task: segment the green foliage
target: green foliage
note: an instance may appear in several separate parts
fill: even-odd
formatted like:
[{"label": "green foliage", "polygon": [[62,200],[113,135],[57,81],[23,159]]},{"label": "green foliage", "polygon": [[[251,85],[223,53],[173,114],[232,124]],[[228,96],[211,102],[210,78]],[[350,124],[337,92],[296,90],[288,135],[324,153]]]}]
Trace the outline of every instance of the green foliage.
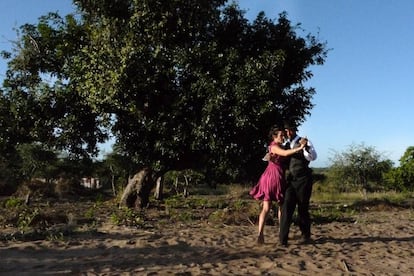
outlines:
[{"label": "green foliage", "polygon": [[112,213],[110,217],[112,222],[113,223],[117,225],[122,225],[131,226],[142,227],[144,222],[144,217],[142,213],[138,212],[135,211],[129,208],[121,208]]},{"label": "green foliage", "polygon": [[346,150],[340,153],[337,153],[331,158],[332,164],[329,170],[329,178],[334,181],[339,188],[340,192],[352,191],[356,189],[363,189],[364,191],[373,190],[377,190],[381,188],[380,183],[382,183],[384,173],[388,172],[392,167],[392,161],[383,158],[382,154],[378,152],[372,147],[366,146],[363,144],[356,145],[354,144],[349,146]]},{"label": "green foliage", "polygon": [[102,193],[98,193],[95,198],[95,205],[97,206],[101,205],[104,201],[104,195]]},{"label": "green foliage", "polygon": [[[64,150],[82,160],[97,154],[97,144],[104,141],[111,130],[122,155],[132,160],[136,171],[140,167],[149,167],[160,174],[172,170],[194,169],[202,171],[208,182],[223,182],[253,179],[262,168],[260,159],[268,130],[273,124],[282,122],[285,118],[296,117],[300,124],[313,107],[312,100],[315,89],[303,86],[312,76],[309,66],[323,64],[327,54],[326,45],[310,34],[301,37],[296,31],[303,31],[300,25],[292,25],[284,12],[276,21],[268,18],[261,12],[253,22],[249,22],[237,5],[224,0],[204,1],[135,1],[131,0],[109,1],[92,1],[76,0],[75,4],[79,7],[79,14],[62,17],[54,13],[41,17],[36,25],[27,24],[21,27],[14,55],[2,55],[11,58],[2,93],[6,108],[0,109],[0,124],[7,126],[7,140],[0,143],[12,152],[16,144],[42,143],[55,150]],[[114,178],[126,178],[121,169],[113,173]]]},{"label": "green foliage", "polygon": [[194,212],[193,212],[190,210],[180,210],[182,211],[174,212],[176,213],[172,212],[170,213],[170,217],[175,221],[179,221],[185,223],[189,223],[194,221],[196,217],[195,218]]},{"label": "green foliage", "polygon": [[[70,155],[69,159],[76,157],[79,163],[97,153],[96,144],[103,141],[106,136],[103,119],[95,113],[91,113],[91,109],[80,96],[70,88],[68,79],[71,61],[74,53],[78,52],[83,40],[84,26],[77,25],[75,18],[69,14],[65,19],[54,13],[40,17],[37,25],[26,24],[20,27],[18,34],[19,40],[14,42],[15,48],[12,53],[4,53],[4,57],[10,60],[8,69],[0,96],[0,188],[2,193],[12,193],[22,181],[34,177],[40,177],[48,180],[59,176],[70,174],[64,161],[57,160],[57,154],[64,151]],[[83,167],[82,171],[74,170],[80,174],[85,171]]]},{"label": "green foliage", "polygon": [[203,175],[195,171],[191,170],[185,170],[181,171],[168,171],[164,176],[164,182],[165,186],[171,190],[175,191],[176,195],[180,194],[185,197],[190,194],[190,190],[198,185],[202,181],[206,178]]},{"label": "green foliage", "polygon": [[34,142],[33,144],[22,144],[17,146],[17,151],[19,154],[21,161],[21,174],[27,179],[31,179],[34,177],[44,178],[46,179],[56,177],[56,171],[57,157],[56,153],[52,151],[47,149],[43,146]]},{"label": "green foliage", "polygon": [[[122,226],[143,228],[151,227],[151,231],[157,231],[166,225],[172,224],[195,225],[222,228],[225,224],[246,226],[257,225],[257,219],[262,207],[260,201],[254,200],[248,196],[249,187],[238,184],[219,185],[218,188],[223,194],[193,194],[186,198],[176,195],[166,198],[164,202],[158,201],[144,212],[137,212],[128,208],[118,208],[113,199],[101,202],[94,197],[90,197],[86,199],[81,198],[69,203],[55,202],[51,204],[37,201],[30,206],[20,205],[19,200],[15,198],[2,201],[1,207],[8,205],[6,212],[0,213],[0,224],[15,228],[20,230],[10,234],[0,234],[0,240],[34,240],[45,239],[53,241],[60,241],[70,237],[79,238],[78,234],[97,234],[97,230],[100,225],[109,222]],[[333,222],[340,222],[353,223],[358,213],[374,210],[393,210],[403,208],[413,208],[413,192],[398,193],[394,192],[368,193],[368,200],[361,200],[361,194],[355,193],[322,192],[313,195],[311,199],[311,214],[314,224],[321,224]],[[267,224],[276,225],[277,206],[273,206]]]},{"label": "green foliage", "polygon": [[314,168],[313,171],[312,175],[314,183],[313,184],[313,192],[314,194],[331,193],[335,191],[338,191],[338,187],[334,183],[329,177],[329,170],[324,168]]},{"label": "green foliage", "polygon": [[88,208],[90,209],[86,210],[85,214],[84,214],[86,218],[95,218],[95,208],[91,207],[93,208]]},{"label": "green foliage", "polygon": [[235,210],[236,211],[240,211],[247,206],[247,202],[245,200],[239,199],[235,201],[233,206]]},{"label": "green foliage", "polygon": [[13,197],[11,197],[7,199],[5,203],[5,206],[7,209],[12,208],[18,207],[22,205],[23,205],[24,201],[21,199]]},{"label": "green foliage", "polygon": [[32,209],[26,208],[22,208],[18,216],[18,218],[17,225],[20,231],[23,232],[27,231],[32,224],[35,219],[39,216],[40,212],[41,211],[37,208]]},{"label": "green foliage", "polygon": [[64,233],[62,232],[52,232],[48,233],[48,234],[46,238],[46,240],[51,241],[64,241],[65,239]]},{"label": "green foliage", "polygon": [[404,154],[400,159],[400,166],[391,170],[385,174],[385,177],[387,188],[398,191],[414,191],[414,147],[408,147]]},{"label": "green foliage", "polygon": [[[60,150],[66,150],[76,156],[86,156],[97,153],[96,148],[97,142],[103,142],[107,136],[103,128],[103,118],[94,113],[85,101],[70,86],[69,80],[73,55],[82,47],[84,40],[84,26],[77,25],[75,18],[69,14],[65,19],[54,13],[49,13],[48,15],[40,17],[37,25],[25,24],[19,28],[19,40],[15,42],[14,55],[7,55],[11,58],[3,87],[2,95],[7,103],[7,110],[1,110],[0,124],[6,126],[6,136],[10,145],[38,142]],[[15,119],[6,122],[7,117]]]},{"label": "green foliage", "polygon": [[115,146],[112,152],[106,155],[104,159],[100,162],[98,168],[97,166],[96,174],[102,182],[103,186],[107,188],[110,183],[114,195],[121,195],[123,190],[128,182],[128,178],[135,173],[138,166],[132,159],[129,155],[122,152],[119,147]]},{"label": "green foliage", "polygon": [[[242,188],[238,183],[233,185],[226,185],[226,192],[223,194],[210,195],[200,194],[193,194],[185,199],[178,195],[167,197],[164,201],[166,218],[171,221],[179,221],[183,223],[186,223],[198,221],[207,221],[213,225],[222,225],[223,223],[230,224],[238,224],[251,223],[256,220],[260,212],[258,202],[249,198],[244,198],[244,195],[247,194],[246,188]],[[218,189],[223,189],[219,185]]]},{"label": "green foliage", "polygon": [[355,210],[351,208],[348,208],[348,205],[335,205],[333,206],[319,206],[315,208],[313,208],[311,212],[313,222],[320,224],[334,221],[352,221],[352,217],[355,213]]},{"label": "green foliage", "polygon": [[165,206],[170,209],[173,208],[179,208],[177,209],[186,208],[194,208],[224,208],[229,205],[223,199],[217,198],[215,198],[217,199],[194,196],[189,197],[184,199],[180,196],[175,195],[177,196],[171,196],[165,199]]}]

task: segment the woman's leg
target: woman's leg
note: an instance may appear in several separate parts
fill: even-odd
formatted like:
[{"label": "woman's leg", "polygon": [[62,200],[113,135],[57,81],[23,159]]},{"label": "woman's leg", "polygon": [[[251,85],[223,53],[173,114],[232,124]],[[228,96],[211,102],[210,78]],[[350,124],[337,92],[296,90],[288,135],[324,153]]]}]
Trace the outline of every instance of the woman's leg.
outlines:
[{"label": "woman's leg", "polygon": [[263,236],[264,226],[266,221],[267,215],[268,214],[271,207],[271,201],[263,201],[263,207],[261,212],[259,216],[258,236],[258,243],[264,243],[264,234]]},{"label": "woman's leg", "polygon": [[281,207],[279,204],[278,209],[278,216],[279,226],[281,222],[281,216],[282,214]]}]

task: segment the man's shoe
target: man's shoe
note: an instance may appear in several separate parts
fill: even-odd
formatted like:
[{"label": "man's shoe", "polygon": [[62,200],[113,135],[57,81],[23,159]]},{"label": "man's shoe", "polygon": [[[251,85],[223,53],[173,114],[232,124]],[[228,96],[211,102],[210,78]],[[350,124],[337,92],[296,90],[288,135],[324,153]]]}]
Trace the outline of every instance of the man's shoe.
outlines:
[{"label": "man's shoe", "polygon": [[287,241],[281,241],[280,244],[281,246],[286,248],[287,246],[288,248],[288,244]]},{"label": "man's shoe", "polygon": [[302,236],[300,240],[300,243],[303,244],[308,244],[312,243],[312,239],[308,236]]}]

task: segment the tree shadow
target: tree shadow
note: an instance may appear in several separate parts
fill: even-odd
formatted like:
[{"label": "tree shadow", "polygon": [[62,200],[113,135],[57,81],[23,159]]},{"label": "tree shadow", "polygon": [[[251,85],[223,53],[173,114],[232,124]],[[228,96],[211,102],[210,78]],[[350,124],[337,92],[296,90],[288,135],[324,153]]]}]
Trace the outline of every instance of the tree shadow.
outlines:
[{"label": "tree shadow", "polygon": [[357,244],[366,243],[381,242],[385,243],[392,242],[410,242],[410,243],[414,242],[414,236],[406,237],[388,237],[374,236],[371,236],[367,237],[355,237],[339,238],[327,237],[323,237],[313,240],[313,244],[324,244],[328,243],[341,244],[347,243],[348,244]]},{"label": "tree shadow", "polygon": [[[155,265],[159,269],[175,267],[179,266],[183,268],[197,265],[201,267],[205,264],[210,264],[214,267],[216,264],[251,258],[259,258],[264,253],[253,250],[237,250],[233,249],[219,248],[212,246],[195,246],[183,241],[177,241],[177,244],[156,246],[149,244],[143,247],[135,248],[125,248],[116,246],[106,247],[98,246],[95,248],[46,248],[39,250],[32,247],[15,249],[9,249],[7,256],[4,254],[0,254],[3,264],[2,271],[6,273],[11,273],[16,272],[16,267],[22,264],[19,268],[19,273],[41,273],[45,271],[52,275],[64,271],[72,273],[79,273],[87,271],[92,271],[99,272],[110,269],[111,272],[120,271],[151,271]],[[274,252],[269,254],[272,258],[278,258],[281,253]]]}]

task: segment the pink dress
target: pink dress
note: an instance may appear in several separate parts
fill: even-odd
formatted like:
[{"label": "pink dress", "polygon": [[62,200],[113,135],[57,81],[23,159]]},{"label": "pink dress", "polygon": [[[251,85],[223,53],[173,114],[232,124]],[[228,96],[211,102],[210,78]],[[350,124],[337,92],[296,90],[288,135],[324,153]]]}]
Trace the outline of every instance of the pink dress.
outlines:
[{"label": "pink dress", "polygon": [[[249,193],[254,199],[258,200],[271,201],[275,201],[279,203],[283,202],[284,195],[284,191],[286,187],[285,181],[284,164],[286,157],[281,156],[271,153],[271,157],[265,170],[262,174],[257,184],[253,187]],[[272,141],[268,148],[270,153],[270,148],[276,143]]]}]

